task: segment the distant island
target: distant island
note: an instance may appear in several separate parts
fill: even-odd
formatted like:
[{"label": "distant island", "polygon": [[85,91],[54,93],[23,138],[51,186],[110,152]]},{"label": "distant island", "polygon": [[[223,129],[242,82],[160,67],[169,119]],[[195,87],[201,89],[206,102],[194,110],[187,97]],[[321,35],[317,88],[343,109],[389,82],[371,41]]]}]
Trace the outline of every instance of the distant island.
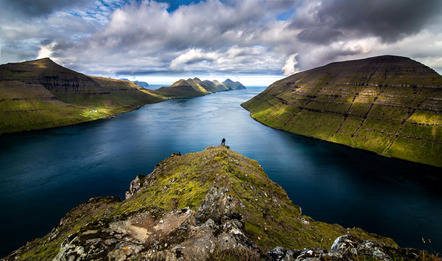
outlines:
[{"label": "distant island", "polygon": [[332,63],[324,66],[295,74],[272,84],[262,93],[241,105],[251,112],[251,117],[270,127],[374,152],[378,154],[441,167],[442,163],[442,76],[430,68],[409,58],[396,56],[380,56],[366,59]]},{"label": "distant island", "polygon": [[197,97],[202,96],[213,93],[223,91],[235,90],[246,89],[244,85],[239,82],[235,82],[229,79],[225,80],[224,82],[220,82],[216,80],[212,81],[206,80],[203,81],[198,78],[189,79],[186,80],[182,79],[177,81],[169,87],[162,87],[156,90],[160,94],[169,98],[180,98]]},{"label": "distant island", "polygon": [[435,256],[419,250],[401,248],[391,239],[367,232],[359,228],[345,228],[337,224],[329,224],[317,221],[301,213],[301,208],[293,204],[283,189],[277,184],[270,180],[257,161],[249,159],[225,146],[207,147],[204,151],[181,155],[177,152],[158,164],[148,176],[139,175],[132,181],[123,201],[118,197],[93,198],[73,209],[63,217],[58,225],[44,237],[33,240],[3,259],[6,260],[225,260],[438,260]]},{"label": "distant island", "polygon": [[175,98],[187,98],[200,96],[223,90],[233,90],[245,88],[241,83],[228,80],[222,83],[196,80],[181,80],[169,87],[163,87],[158,90],[147,90],[148,83],[137,81],[133,82],[125,80],[121,80],[85,75],[63,67],[57,64],[48,58],[31,61],[0,65],[0,134],[19,132],[70,125],[105,118],[136,109],[143,105]]},{"label": "distant island", "polygon": [[[149,84],[147,82],[135,80],[136,81],[132,81],[139,86],[144,88],[148,88],[149,86]],[[125,78],[120,78],[120,80],[129,81],[130,81],[129,79]]]},{"label": "distant island", "polygon": [[146,82],[142,81],[136,81],[138,80],[135,81],[133,82],[141,87],[146,88],[150,87],[148,86],[150,85]]}]

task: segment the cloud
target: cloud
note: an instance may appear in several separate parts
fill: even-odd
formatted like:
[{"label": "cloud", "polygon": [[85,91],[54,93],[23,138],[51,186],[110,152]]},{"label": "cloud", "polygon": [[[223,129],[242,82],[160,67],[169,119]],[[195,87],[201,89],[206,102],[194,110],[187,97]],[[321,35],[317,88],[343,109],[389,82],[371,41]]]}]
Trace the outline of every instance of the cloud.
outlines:
[{"label": "cloud", "polygon": [[289,76],[299,71],[296,67],[297,64],[296,57],[298,55],[297,53],[289,56],[285,63],[285,64],[282,68],[283,73],[285,76]]},{"label": "cloud", "polygon": [[37,59],[43,58],[50,57],[53,52],[53,50],[56,45],[56,43],[49,43],[47,44],[41,45],[39,50],[38,53]]},{"label": "cloud", "polygon": [[185,53],[180,55],[171,62],[170,69],[173,70],[182,70],[182,67],[186,65],[187,64],[193,63],[210,62],[216,59],[218,55],[217,54],[212,52],[208,53],[204,53],[201,49],[190,49]]},{"label": "cloud", "polygon": [[[435,17],[440,17],[442,8],[442,2],[438,0],[419,1],[417,0],[388,0],[390,1],[376,0],[367,1],[361,0],[332,0],[330,1],[314,1],[314,4],[310,3],[302,16],[295,17],[293,26],[298,27],[305,27],[305,37],[300,37],[300,39],[310,41],[312,36],[316,36],[313,40],[318,41],[319,36],[313,32],[322,33],[321,36],[326,42],[337,35],[343,34],[347,31],[363,36],[371,35],[379,37],[384,42],[394,42],[404,37],[417,33],[425,27],[428,23],[434,21]],[[335,33],[324,33],[327,29]],[[309,19],[304,19],[306,15],[307,11]]]},{"label": "cloud", "polygon": [[0,0],[0,8],[3,10],[2,15],[9,13],[17,14],[23,17],[34,17],[39,16],[48,15],[54,12],[65,8],[69,8],[81,6],[85,5],[89,1],[85,0],[23,0],[13,0],[15,1],[7,0]]},{"label": "cloud", "polygon": [[[439,68],[442,55],[441,1],[430,0],[426,1],[398,0],[385,1],[341,0],[197,0],[175,1],[131,0],[69,1],[41,0],[33,1],[23,0],[7,6],[5,10],[0,9],[0,41],[1,51],[0,62],[20,61],[48,55],[63,65],[80,72],[105,76],[170,74],[185,73],[256,74],[289,74],[339,60],[362,58],[375,55],[390,54],[402,55],[433,64]],[[0,0],[0,7],[6,6],[6,0]],[[30,10],[21,8],[28,3]]]},{"label": "cloud", "polygon": [[340,31],[332,28],[318,27],[314,27],[312,28],[306,28],[301,31],[297,36],[297,39],[304,42],[309,42],[319,44],[323,44],[332,42],[343,38],[344,34]]}]

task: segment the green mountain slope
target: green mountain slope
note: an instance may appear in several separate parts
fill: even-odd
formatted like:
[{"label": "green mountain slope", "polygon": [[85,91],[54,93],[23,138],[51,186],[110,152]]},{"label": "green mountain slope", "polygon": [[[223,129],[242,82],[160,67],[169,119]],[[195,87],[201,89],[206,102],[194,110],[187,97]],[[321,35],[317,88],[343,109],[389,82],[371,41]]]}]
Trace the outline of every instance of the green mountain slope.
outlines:
[{"label": "green mountain slope", "polygon": [[[175,154],[158,164],[149,176],[138,175],[131,183],[130,188],[126,193],[126,200],[122,201],[115,197],[94,198],[70,211],[51,232],[41,239],[35,239],[3,260],[49,260],[55,257],[60,260],[252,260],[266,257],[268,251],[278,246],[292,249],[315,248],[329,249],[333,246],[338,250],[339,236],[346,235],[345,237],[367,245],[366,249],[376,246],[378,255],[386,248],[393,257],[398,250],[393,240],[374,234],[370,234],[358,228],[346,229],[338,225],[319,222],[301,214],[300,208],[292,203],[283,189],[269,179],[257,161],[249,159],[225,146],[207,147],[204,151],[182,155]],[[338,251],[333,252],[333,255],[341,255]],[[345,252],[354,253],[344,247]]]},{"label": "green mountain slope", "polygon": [[209,94],[222,91],[245,89],[245,88],[242,84],[238,82],[234,82],[228,79],[222,83],[216,80],[212,81],[207,80],[201,81],[199,78],[187,79],[188,80],[180,79],[170,86],[166,87],[162,87],[154,91],[163,96],[170,98],[186,98],[203,96]]},{"label": "green mountain slope", "polygon": [[68,69],[56,64],[51,60],[46,58],[33,61],[0,65],[0,134],[62,126],[99,119],[135,109],[144,104],[162,101],[166,98],[158,94],[140,87],[134,83],[126,81],[87,76]]},{"label": "green mountain slope", "polygon": [[272,84],[263,92],[241,105],[250,111],[252,117],[266,125],[294,133],[317,138],[375,152],[382,155],[438,166],[442,166],[442,94],[442,76],[426,66],[408,58],[395,56],[381,56],[367,59],[333,63],[293,75]]}]

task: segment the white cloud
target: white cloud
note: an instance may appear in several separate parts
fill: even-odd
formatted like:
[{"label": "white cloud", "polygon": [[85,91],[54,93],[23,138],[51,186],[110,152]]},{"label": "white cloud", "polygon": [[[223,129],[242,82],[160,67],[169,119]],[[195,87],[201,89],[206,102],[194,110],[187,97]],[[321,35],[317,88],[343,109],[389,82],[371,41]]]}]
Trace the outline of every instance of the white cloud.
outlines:
[{"label": "white cloud", "polygon": [[297,53],[289,56],[285,63],[285,64],[282,68],[283,73],[286,77],[287,76],[291,75],[299,71],[296,67],[297,64],[296,57],[299,54]]},{"label": "white cloud", "polygon": [[214,60],[219,58],[219,54],[212,52],[205,53],[200,49],[191,49],[186,52],[180,55],[172,61],[170,65],[170,69],[174,71],[179,70],[183,70],[183,68],[186,64],[198,62],[199,63],[207,61],[214,61]]},{"label": "white cloud", "polygon": [[56,43],[55,42],[44,45],[41,45],[39,50],[38,52],[37,59],[49,57],[52,55],[53,49],[56,45]]}]

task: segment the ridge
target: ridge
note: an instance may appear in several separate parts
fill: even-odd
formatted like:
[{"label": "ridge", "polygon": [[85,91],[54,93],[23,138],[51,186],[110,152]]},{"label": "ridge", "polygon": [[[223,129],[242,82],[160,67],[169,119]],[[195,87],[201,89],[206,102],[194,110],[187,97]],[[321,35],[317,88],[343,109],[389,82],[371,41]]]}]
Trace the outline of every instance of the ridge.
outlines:
[{"label": "ridge", "polygon": [[163,161],[157,164],[153,172],[146,176],[140,174],[132,181],[123,201],[116,197],[93,198],[70,211],[50,233],[40,239],[35,239],[1,260],[29,260],[33,259],[76,260],[106,260],[110,259],[127,260],[139,259],[146,260],[292,260],[312,257],[339,260],[346,260],[358,257],[388,259],[399,258],[413,260],[421,258],[425,255],[430,260],[437,260],[426,253],[416,250],[399,248],[393,240],[374,234],[368,233],[359,228],[346,229],[339,225],[320,222],[302,214],[300,207],[294,205],[280,186],[269,179],[257,161],[247,158],[225,146],[212,147],[202,151],[185,154],[175,153]]}]

